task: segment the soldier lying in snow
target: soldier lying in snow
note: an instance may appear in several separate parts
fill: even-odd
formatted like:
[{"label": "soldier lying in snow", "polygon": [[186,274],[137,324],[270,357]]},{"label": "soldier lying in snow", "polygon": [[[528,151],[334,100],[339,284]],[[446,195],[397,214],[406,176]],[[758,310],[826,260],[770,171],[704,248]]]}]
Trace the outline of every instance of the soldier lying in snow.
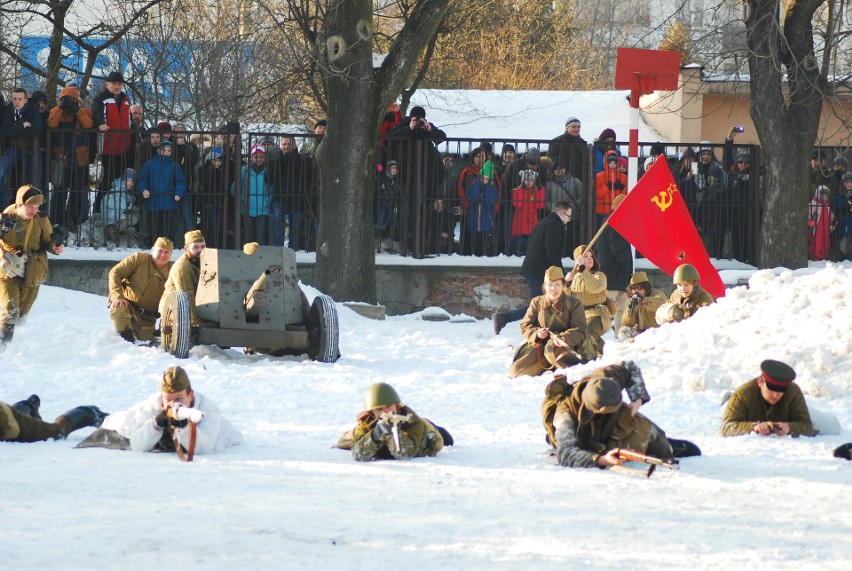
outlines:
[{"label": "soldier lying in snow", "polygon": [[365,408],[357,417],[358,423],[356,427],[341,436],[335,447],[346,450],[351,449],[355,460],[362,461],[389,459],[404,459],[427,456],[436,456],[443,446],[453,444],[452,436],[446,430],[418,416],[411,409],[404,405],[393,387],[385,383],[377,383],[368,387],[365,396]]}]

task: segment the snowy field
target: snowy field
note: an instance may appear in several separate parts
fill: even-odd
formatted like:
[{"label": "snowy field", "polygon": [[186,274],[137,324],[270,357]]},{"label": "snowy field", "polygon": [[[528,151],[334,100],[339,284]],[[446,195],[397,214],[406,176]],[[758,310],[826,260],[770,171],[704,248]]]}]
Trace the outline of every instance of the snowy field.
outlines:
[{"label": "snowy field", "polygon": [[[814,273],[756,271],[750,281],[692,319],[643,334],[631,345],[609,340],[602,360],[567,372],[573,379],[592,367],[622,359],[634,359],[642,369],[652,400],[642,410],[671,436],[696,441],[705,456],[682,460],[679,473],[657,472],[649,479],[605,471],[560,468],[546,446],[538,408],[550,377],[509,379],[504,375],[520,336],[516,323],[494,337],[490,321],[425,322],[420,314],[370,321],[339,305],[342,357],[336,364],[319,364],[302,358],[247,356],[236,350],[196,346],[184,362],[195,389],[213,399],[243,434],[246,444],[184,465],[173,455],[74,448],[92,429],[77,431],[67,441],[0,445],[2,484],[0,551],[3,569],[363,569],[376,566],[387,569],[849,569],[852,463],[830,457],[833,447],[852,440],[852,336],[851,267],[831,265]],[[103,297],[44,286],[32,313],[4,355],[0,399],[10,403],[37,392],[49,420],[76,404],[95,404],[109,411],[120,411],[158,390],[161,372],[177,361],[157,348],[132,347],[112,333]],[[784,359],[796,369],[810,407],[837,417],[843,428],[841,435],[796,439],[752,436],[724,439],[718,435],[722,393],[753,377],[764,358]],[[401,462],[355,463],[349,453],[330,448],[340,433],[353,425],[366,386],[377,381],[391,382],[414,410],[451,430],[457,445],[431,458]]]}]

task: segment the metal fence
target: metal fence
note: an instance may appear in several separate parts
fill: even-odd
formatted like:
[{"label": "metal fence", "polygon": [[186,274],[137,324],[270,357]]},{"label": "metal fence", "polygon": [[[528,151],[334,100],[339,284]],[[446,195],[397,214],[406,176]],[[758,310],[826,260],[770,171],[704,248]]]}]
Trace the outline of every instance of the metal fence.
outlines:
[{"label": "metal fence", "polygon": [[[43,147],[35,139],[27,146],[4,145],[0,183],[5,204],[11,203],[19,184],[31,183],[48,190],[44,210],[52,222],[69,227],[69,245],[96,247],[147,247],[159,235],[170,237],[180,247],[184,231],[199,228],[211,246],[233,248],[251,240],[310,252],[315,246],[319,209],[319,174],[312,154],[317,138],[306,134],[193,131],[110,132],[110,136],[130,138],[125,152],[111,155],[102,153],[104,135],[94,130],[47,129]],[[425,139],[382,138],[377,154],[373,222],[377,251],[417,257],[457,254],[479,256],[523,256],[530,231],[558,200],[566,200],[573,206],[573,216],[566,228],[565,255],[589,239],[603,222],[616,195],[626,192],[626,143],[561,145],[542,140],[482,141],[450,138],[436,144]],[[640,147],[640,177],[651,151],[665,152],[672,172],[710,256],[756,262],[762,203],[760,147],[751,146],[643,143]],[[835,171],[831,159],[843,155],[844,149],[822,149],[827,157],[812,172],[812,184],[829,188],[828,204],[821,211],[831,213],[830,244],[827,251],[813,253],[834,260],[849,258],[850,205],[841,188],[841,170]],[[480,170],[486,159],[495,166],[491,183],[483,183]],[[170,161],[160,158],[159,142],[171,142]],[[134,182],[127,182],[126,169],[134,169]],[[607,152],[615,152],[614,162],[607,161]]]}]

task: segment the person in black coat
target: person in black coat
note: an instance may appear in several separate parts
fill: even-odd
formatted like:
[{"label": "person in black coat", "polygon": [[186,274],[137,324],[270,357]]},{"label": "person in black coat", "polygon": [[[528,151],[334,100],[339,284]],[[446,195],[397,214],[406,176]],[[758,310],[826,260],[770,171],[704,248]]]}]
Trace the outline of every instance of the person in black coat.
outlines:
[{"label": "person in black coat", "polygon": [[[563,268],[562,259],[564,250],[565,232],[565,226],[572,218],[572,207],[564,202],[559,201],[554,204],[550,213],[538,222],[534,228],[528,242],[527,252],[521,267],[521,273],[529,289],[529,301],[542,294],[543,277],[548,268],[552,266]],[[495,334],[499,333],[508,322],[517,321],[523,318],[528,306],[504,312],[495,312],[492,316]]]},{"label": "person in black coat", "polygon": [[[607,297],[615,302],[616,310],[613,314],[613,325],[617,328],[615,324],[619,323],[627,303],[626,288],[630,281],[633,271],[633,258],[630,244],[611,226],[607,225],[601,234],[595,246],[596,256],[602,271],[607,276]],[[619,195],[612,203],[613,211],[623,200],[625,195]]]}]

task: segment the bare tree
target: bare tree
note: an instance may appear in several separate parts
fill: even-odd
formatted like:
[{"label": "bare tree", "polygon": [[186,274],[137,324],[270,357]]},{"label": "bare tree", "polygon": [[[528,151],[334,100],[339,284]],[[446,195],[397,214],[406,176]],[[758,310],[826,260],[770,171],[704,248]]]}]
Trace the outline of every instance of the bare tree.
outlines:
[{"label": "bare tree", "polygon": [[[745,4],[744,18],[747,31],[748,57],[751,92],[751,115],[761,142],[765,160],[763,218],[759,263],[761,267],[803,267],[807,265],[807,243],[806,239],[807,215],[805,206],[809,199],[807,161],[816,139],[823,103],[828,93],[828,73],[831,68],[833,41],[831,33],[823,36],[819,52],[815,48],[814,24],[815,14],[826,3],[822,0],[791,0],[783,9],[779,0],[748,0]],[[830,12],[826,19],[829,31],[837,15]],[[829,11],[842,3],[828,2]],[[789,229],[803,229],[799,233]]]}]

